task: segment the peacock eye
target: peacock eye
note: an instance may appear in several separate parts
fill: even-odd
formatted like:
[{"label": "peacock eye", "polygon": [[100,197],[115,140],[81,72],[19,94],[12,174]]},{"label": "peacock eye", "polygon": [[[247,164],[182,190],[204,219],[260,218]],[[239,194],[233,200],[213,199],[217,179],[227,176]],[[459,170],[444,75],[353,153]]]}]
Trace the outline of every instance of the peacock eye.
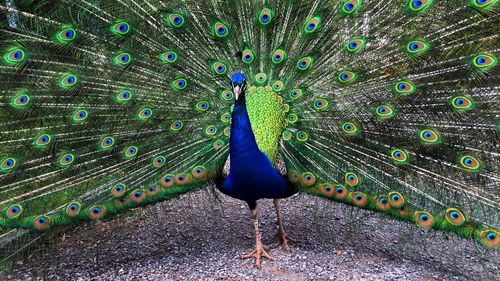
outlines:
[{"label": "peacock eye", "polygon": [[455,110],[458,112],[464,112],[470,110],[474,108],[474,103],[472,99],[468,97],[462,96],[456,96],[451,99],[450,103],[454,110]]},{"label": "peacock eye", "polygon": [[393,159],[395,163],[400,164],[404,164],[408,163],[409,159],[409,156],[406,151],[405,151],[401,149],[394,149],[390,151],[391,158]]},{"label": "peacock eye", "polygon": [[421,39],[417,39],[417,40],[410,41],[406,46],[406,52],[411,55],[416,56],[418,56],[426,52],[430,47],[429,43],[426,41]]},{"label": "peacock eye", "polygon": [[5,62],[11,65],[17,65],[21,63],[25,60],[26,56],[25,52],[23,49],[16,47],[11,47],[3,56]]},{"label": "peacock eye", "polygon": [[159,57],[162,61],[168,64],[171,64],[177,61],[178,56],[177,53],[176,53],[172,51],[167,51],[162,53],[161,53]]},{"label": "peacock eye", "polygon": [[360,0],[343,0],[342,9],[342,13],[345,15],[349,15],[354,14],[360,9],[361,3],[362,2],[364,2]]},{"label": "peacock eye", "polygon": [[276,64],[282,63],[286,59],[287,55],[285,51],[281,49],[279,49],[275,51],[272,56],[273,59],[273,63]]},{"label": "peacock eye", "polygon": [[497,2],[497,0],[472,0],[473,7],[481,11],[488,11],[492,9]]},{"label": "peacock eye", "polygon": [[71,27],[65,27],[59,31],[56,35],[56,38],[58,42],[63,43],[68,43],[72,41],[72,40],[76,38],[76,34],[77,34],[76,30]]},{"label": "peacock eye", "polygon": [[244,49],[242,53],[242,59],[243,63],[248,64],[252,63],[254,61],[255,55],[253,50],[249,49]]},{"label": "peacock eye", "polygon": [[457,225],[457,226],[461,225],[465,223],[466,219],[463,213],[459,210],[455,208],[451,208],[447,210],[446,209],[445,218],[450,224]]},{"label": "peacock eye", "polygon": [[217,128],[213,125],[209,125],[205,130],[205,134],[209,136],[212,136],[216,134],[217,130]]},{"label": "peacock eye", "polygon": [[389,211],[392,207],[391,203],[390,205],[389,202],[389,201],[386,195],[379,195],[375,203],[376,203],[377,208],[383,211]]},{"label": "peacock eye", "polygon": [[118,52],[113,58],[114,63],[117,65],[121,67],[124,67],[130,64],[132,60],[132,56],[128,53],[124,52]]},{"label": "peacock eye", "polygon": [[273,60],[273,63],[278,64],[283,62],[284,61],[285,61],[287,55],[285,51],[281,49],[279,49],[275,51],[272,56]]},{"label": "peacock eye", "polygon": [[350,53],[357,54],[361,52],[364,48],[366,44],[367,41],[366,38],[362,37],[354,37],[347,42],[345,46],[346,51]]},{"label": "peacock eye", "polygon": [[125,35],[129,33],[131,28],[130,27],[129,23],[121,20],[119,22],[118,20],[115,24],[111,26],[111,31],[114,35],[121,36]]},{"label": "peacock eye", "polygon": [[404,207],[405,201],[405,199],[401,193],[397,192],[390,192],[387,196],[389,203],[392,207],[399,208]]},{"label": "peacock eye", "polygon": [[283,90],[284,88],[284,83],[281,81],[279,80],[273,83],[273,89],[275,92],[279,92]]},{"label": "peacock eye", "polygon": [[291,135],[290,131],[286,130],[287,131],[283,132],[282,136],[283,140],[287,141],[291,139],[292,137],[292,133]]},{"label": "peacock eye", "polygon": [[408,3],[408,9],[413,13],[420,13],[427,9],[433,1],[431,0],[410,0]]},{"label": "peacock eye", "polygon": [[87,119],[88,117],[88,112],[85,110],[76,110],[72,117],[72,121],[76,123],[80,123]]},{"label": "peacock eye", "polygon": [[344,84],[354,81],[357,77],[356,73],[351,71],[343,71],[339,73],[338,78],[339,81]]},{"label": "peacock eye", "polygon": [[174,121],[171,126],[170,128],[175,131],[181,130],[183,128],[183,124],[182,121],[178,120],[176,121]]},{"label": "peacock eye", "polygon": [[185,23],[185,19],[182,15],[174,13],[167,15],[167,25],[171,27],[178,28],[184,25]]},{"label": "peacock eye", "polygon": [[428,144],[435,144],[440,142],[440,136],[437,131],[429,129],[425,129],[420,132],[420,135],[419,135],[422,142]]},{"label": "peacock eye", "polygon": [[486,71],[490,69],[496,65],[497,63],[497,59],[494,55],[490,54],[481,54],[474,57],[473,62],[473,66],[475,67],[481,71]]},{"label": "peacock eye", "polygon": [[306,172],[302,174],[301,179],[301,184],[305,186],[309,187],[313,186],[316,181],[316,177],[311,173],[310,172]]},{"label": "peacock eye", "polygon": [[126,149],[124,153],[125,157],[129,159],[137,155],[138,151],[139,151],[138,147],[134,146],[130,146],[127,148]]},{"label": "peacock eye", "polygon": [[258,19],[261,25],[265,26],[269,24],[272,20],[274,17],[274,11],[268,8],[263,8],[258,15]]},{"label": "peacock eye", "polygon": [[227,68],[225,64],[221,62],[214,62],[211,67],[213,71],[217,74],[225,74],[227,72]]},{"label": "peacock eye", "polygon": [[471,171],[476,171],[481,169],[481,162],[475,157],[471,155],[464,155],[466,156],[462,156],[460,160],[460,163],[462,166],[464,168]]},{"label": "peacock eye", "polygon": [[410,81],[400,81],[394,85],[394,91],[398,94],[402,95],[406,95],[411,94],[415,92],[416,88]]},{"label": "peacock eye", "polygon": [[288,117],[288,121],[292,124],[296,123],[298,120],[298,116],[295,114],[290,114]]},{"label": "peacock eye", "polygon": [[195,178],[200,179],[204,178],[204,177],[206,174],[206,170],[204,166],[197,166],[193,168],[192,173]]},{"label": "peacock eye", "polygon": [[351,194],[351,199],[353,199],[353,204],[359,207],[363,207],[368,203],[368,199],[366,195],[363,193],[358,191]]},{"label": "peacock eye", "polygon": [[304,30],[306,34],[310,34],[316,31],[319,27],[321,19],[317,16],[316,16],[312,18],[311,18],[305,22],[304,26]]},{"label": "peacock eye", "polygon": [[313,57],[311,56],[307,56],[298,60],[297,65],[298,70],[304,71],[305,70],[306,70],[312,65],[313,61]]},{"label": "peacock eye", "polygon": [[68,90],[75,86],[78,81],[78,79],[76,75],[70,73],[62,75],[59,81],[59,86],[64,89]]},{"label": "peacock eye", "polygon": [[329,105],[329,103],[326,99],[320,98],[315,101],[313,106],[315,110],[319,110],[318,111],[327,109]]},{"label": "peacock eye", "polygon": [[174,184],[174,180],[172,175],[166,174],[168,175],[164,175],[160,181],[160,184],[164,187],[170,187]]},{"label": "peacock eye", "polygon": [[148,108],[143,108],[138,112],[137,117],[141,120],[145,120],[150,118],[151,116],[152,118],[153,113],[152,109]]},{"label": "peacock eye", "polygon": [[221,22],[216,22],[212,27],[212,33],[218,38],[222,38],[220,39],[227,37],[229,33],[229,31],[228,26]]},{"label": "peacock eye", "polygon": [[16,204],[17,205],[12,205],[7,209],[6,214],[9,219],[12,219],[17,218],[22,214],[23,210],[21,206]]},{"label": "peacock eye", "polygon": [[299,131],[296,136],[298,141],[303,142],[307,141],[308,139],[308,135],[307,133],[303,131]]},{"label": "peacock eye", "polygon": [[356,124],[352,122],[345,122],[341,127],[342,131],[348,136],[354,136],[359,134],[360,132],[360,130]]},{"label": "peacock eye", "polygon": [[171,82],[171,87],[175,90],[180,91],[185,89],[188,85],[188,83],[186,79],[182,78],[177,78]]},{"label": "peacock eye", "polygon": [[491,241],[495,240],[496,236],[496,234],[492,232],[488,233],[486,237],[487,237],[487,239]]}]

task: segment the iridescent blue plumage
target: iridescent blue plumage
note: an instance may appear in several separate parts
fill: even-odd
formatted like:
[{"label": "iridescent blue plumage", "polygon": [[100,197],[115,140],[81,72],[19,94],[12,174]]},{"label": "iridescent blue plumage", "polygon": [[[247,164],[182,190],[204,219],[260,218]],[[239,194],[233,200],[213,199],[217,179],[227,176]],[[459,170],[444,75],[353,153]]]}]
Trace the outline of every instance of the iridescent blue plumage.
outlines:
[{"label": "iridescent blue plumage", "polygon": [[293,189],[286,179],[273,167],[271,162],[265,154],[259,150],[251,125],[250,120],[246,106],[245,89],[245,77],[243,73],[234,73],[231,78],[234,93],[237,97],[232,115],[231,133],[230,140],[230,171],[229,175],[222,183],[220,190],[229,196],[243,200],[248,202],[251,207],[255,205],[256,200],[264,198],[282,198],[287,197],[293,194]]}]

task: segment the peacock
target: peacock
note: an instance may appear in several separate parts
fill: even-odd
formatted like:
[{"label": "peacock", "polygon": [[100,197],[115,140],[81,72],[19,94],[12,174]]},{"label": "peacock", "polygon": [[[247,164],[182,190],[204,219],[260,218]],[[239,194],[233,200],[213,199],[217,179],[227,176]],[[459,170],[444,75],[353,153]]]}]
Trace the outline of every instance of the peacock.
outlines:
[{"label": "peacock", "polygon": [[265,0],[201,0],[2,0],[0,6],[0,224],[4,233],[15,227],[45,232],[87,221],[112,217],[130,210],[204,189],[236,198],[248,205],[255,232],[255,249],[241,258],[254,258],[258,268],[263,258],[273,259],[261,241],[257,208],[258,199],[273,199],[277,217],[278,238],[275,244],[289,251],[289,243],[298,241],[286,234],[280,215],[280,200],[299,193],[382,213],[393,219],[415,224],[418,228],[449,232],[475,241],[489,250],[500,248],[500,74],[498,66],[500,21],[498,0],[331,0],[327,1]]}]

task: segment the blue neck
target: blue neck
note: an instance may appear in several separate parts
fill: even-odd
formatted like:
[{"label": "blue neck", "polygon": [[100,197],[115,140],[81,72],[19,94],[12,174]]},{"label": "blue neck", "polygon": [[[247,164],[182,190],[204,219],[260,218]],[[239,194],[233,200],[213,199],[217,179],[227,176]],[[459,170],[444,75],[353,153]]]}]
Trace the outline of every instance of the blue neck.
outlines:
[{"label": "blue neck", "polygon": [[246,106],[245,94],[243,92],[235,103],[234,109],[232,113],[232,117],[230,143],[231,171],[239,171],[238,166],[250,158],[254,157],[255,154],[260,152],[260,151],[256,142],[254,134],[252,130],[250,121]]}]

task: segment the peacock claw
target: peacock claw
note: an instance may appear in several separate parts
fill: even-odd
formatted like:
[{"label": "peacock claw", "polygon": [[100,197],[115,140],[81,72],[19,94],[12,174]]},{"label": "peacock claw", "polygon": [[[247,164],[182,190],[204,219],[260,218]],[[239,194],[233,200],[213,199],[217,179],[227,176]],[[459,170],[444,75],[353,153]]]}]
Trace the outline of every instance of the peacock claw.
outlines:
[{"label": "peacock claw", "polygon": [[264,257],[270,260],[274,260],[273,259],[266,251],[263,246],[257,246],[255,250],[247,254],[240,256],[240,260],[241,259],[255,258],[255,265],[259,270],[261,267],[261,261],[262,257]]},{"label": "peacock claw", "polygon": [[277,235],[276,240],[272,246],[272,248],[276,248],[282,245],[284,250],[288,253],[292,252],[291,251],[288,245],[288,242],[295,243],[299,243],[302,241],[293,238],[284,233],[283,231],[279,230]]}]

